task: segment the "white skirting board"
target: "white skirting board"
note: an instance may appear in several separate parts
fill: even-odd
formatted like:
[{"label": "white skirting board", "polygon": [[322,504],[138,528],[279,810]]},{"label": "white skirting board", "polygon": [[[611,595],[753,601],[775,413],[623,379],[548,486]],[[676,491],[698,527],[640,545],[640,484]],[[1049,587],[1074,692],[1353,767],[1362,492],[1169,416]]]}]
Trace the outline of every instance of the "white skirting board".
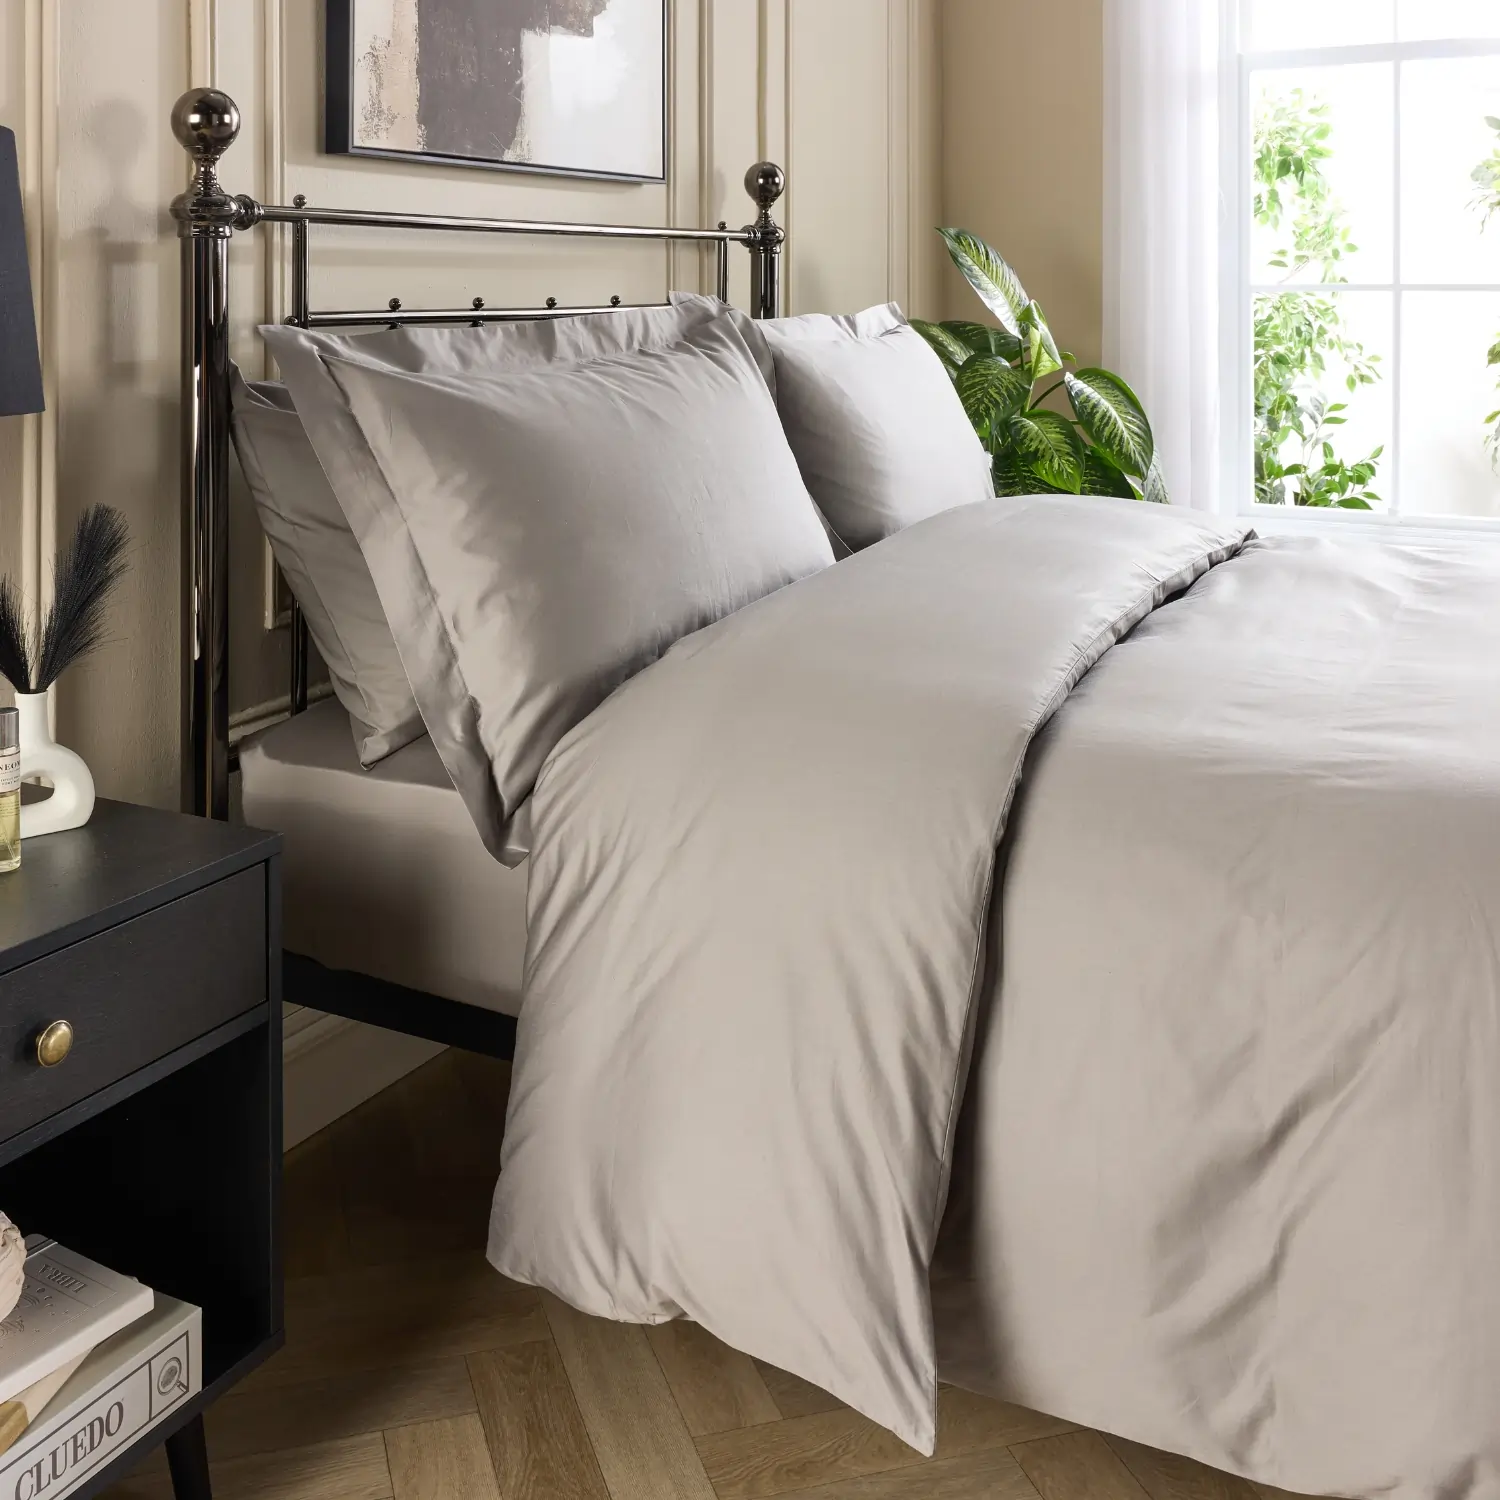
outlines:
[{"label": "white skirting board", "polygon": [[283,1074],[283,1114],[284,1148],[290,1149],[446,1049],[440,1044],[299,1007],[287,1007],[284,1019]]}]

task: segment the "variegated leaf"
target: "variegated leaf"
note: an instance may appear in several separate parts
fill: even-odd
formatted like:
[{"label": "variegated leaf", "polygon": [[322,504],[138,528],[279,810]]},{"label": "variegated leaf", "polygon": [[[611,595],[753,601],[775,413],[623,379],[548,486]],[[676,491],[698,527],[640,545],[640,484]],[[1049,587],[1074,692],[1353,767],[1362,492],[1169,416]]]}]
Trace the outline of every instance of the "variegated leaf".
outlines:
[{"label": "variegated leaf", "polygon": [[956,374],[955,384],[966,413],[977,430],[996,419],[1008,416],[1023,406],[1031,386],[1023,373],[1013,368],[999,356],[975,354],[969,358]]},{"label": "variegated leaf", "polygon": [[1154,456],[1154,439],[1149,422],[1138,399],[1126,383],[1111,372],[1096,368],[1086,368],[1065,375],[1066,388],[1078,421],[1094,444],[1119,468],[1129,474],[1143,478],[1149,473]]},{"label": "variegated leaf", "polygon": [[1060,414],[1046,410],[1034,409],[1026,413],[1012,417],[1006,430],[1008,442],[1023,465],[1058,488],[1076,494],[1081,490],[1084,462],[1084,446],[1071,421]]},{"label": "variegated leaf", "polygon": [[955,264],[985,304],[1007,330],[1018,337],[1021,332],[1019,317],[1030,301],[1015,273],[993,248],[980,238],[964,230],[945,228],[939,230]]}]

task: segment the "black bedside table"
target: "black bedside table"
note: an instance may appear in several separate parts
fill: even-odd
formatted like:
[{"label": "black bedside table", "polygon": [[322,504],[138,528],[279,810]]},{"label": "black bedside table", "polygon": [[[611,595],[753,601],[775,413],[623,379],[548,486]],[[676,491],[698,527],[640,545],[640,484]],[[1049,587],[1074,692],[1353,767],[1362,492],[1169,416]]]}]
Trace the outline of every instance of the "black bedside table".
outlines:
[{"label": "black bedside table", "polygon": [[[203,1309],[203,1391],[89,1474],[74,1495],[93,1496],[165,1439],[177,1500],[207,1500],[210,1493],[202,1414],[210,1402],[281,1345],[283,1332],[280,1208],[281,1154],[280,840],[276,835],[100,800],[88,826],[26,841],[20,871],[0,876],[0,1206],[26,1233],[43,1232],[85,1255]],[[41,1033],[59,1020],[72,1027],[71,1049],[52,1067],[39,1062]],[[50,1050],[63,1050],[55,1028]]]}]

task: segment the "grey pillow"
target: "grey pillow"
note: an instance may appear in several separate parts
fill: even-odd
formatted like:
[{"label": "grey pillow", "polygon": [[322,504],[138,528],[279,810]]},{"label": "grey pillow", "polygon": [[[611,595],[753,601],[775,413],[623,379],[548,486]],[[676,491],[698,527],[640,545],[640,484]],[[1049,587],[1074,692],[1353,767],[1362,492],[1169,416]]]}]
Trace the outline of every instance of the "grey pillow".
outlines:
[{"label": "grey pillow", "polygon": [[939,359],[893,304],[849,316],[811,315],[753,323],[774,359],[778,409],[807,486],[831,526],[850,547],[859,549],[939,511],[994,496],[990,462]]},{"label": "grey pillow", "polygon": [[[362,498],[366,485],[379,479],[360,458],[362,445],[348,446],[349,431],[317,453],[307,439],[298,407],[283,384],[238,382],[234,394],[234,431],[242,464],[270,544],[306,614],[310,632],[329,669],[335,691],[350,714],[361,763],[368,767],[425,732],[419,707],[351,524],[356,514],[369,517]],[[528,324],[311,334],[278,324],[261,330],[284,372],[289,363],[303,371],[303,398],[323,401],[325,420],[337,421],[337,400],[331,405],[310,350],[352,351],[394,369],[469,372],[524,366],[671,341],[687,329],[724,313],[717,301],[687,295],[676,306]],[[769,350],[760,342],[753,351],[769,385],[775,379]]]},{"label": "grey pillow", "polygon": [[[675,341],[659,337],[671,308],[644,328],[647,346],[580,357],[592,336],[531,324],[522,346],[538,357],[506,371],[396,371],[363,342],[332,349],[327,340],[268,331],[312,441],[357,535],[431,736],[490,849],[502,856],[506,825],[530,793],[543,761],[559,739],[618,685],[684,635],[832,561],[831,551],[778,420],[767,382],[735,325],[710,303],[711,315],[681,319]],[[624,331],[611,319],[598,323],[618,343]]]},{"label": "grey pillow", "polygon": [[360,763],[367,768],[426,732],[370,574],[350,526],[330,488],[286,386],[275,382],[246,382],[236,368],[232,392],[232,428],[237,451],[265,536],[306,617],[309,633],[327,667],[334,693],[348,712]]}]

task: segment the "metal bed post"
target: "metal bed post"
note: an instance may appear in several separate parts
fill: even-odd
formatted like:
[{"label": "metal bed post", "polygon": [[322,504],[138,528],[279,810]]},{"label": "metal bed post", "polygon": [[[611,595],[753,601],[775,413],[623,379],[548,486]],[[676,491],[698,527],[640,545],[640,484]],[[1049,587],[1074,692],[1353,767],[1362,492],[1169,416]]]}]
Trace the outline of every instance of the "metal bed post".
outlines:
[{"label": "metal bed post", "polygon": [[201,89],[180,98],[171,115],[173,133],[195,161],[191,185],[170,205],[182,245],[182,398],[183,578],[182,797],[185,810],[220,819],[228,817],[228,555],[227,510],[229,449],[228,241],[240,218],[240,206],[220,188],[216,174],[217,161],[238,136],[240,113],[228,95]]},{"label": "metal bed post", "polygon": [[[312,225],[691,243],[714,246],[716,295],[728,301],[728,246],[742,243],[752,256],[751,313],[759,319],[780,316],[781,260],[785,234],[770,213],[785,189],[785,174],[772,162],[751,167],[745,185],[758,206],[757,221],[740,230],[663,228],[314,208],[299,194],[290,206],[262,204],[246,195],[230,196],[219,185],[216,166],[239,132],[241,115],[232,98],[215,89],[197,89],[185,94],[172,110],[172,132],[193,160],[193,180],[170,206],[182,244],[182,300],[183,688],[182,692],[183,804],[188,811],[221,819],[228,817],[229,737],[228,665],[229,631],[228,505],[230,422],[228,243],[233,233],[265,222],[291,225],[291,323],[308,329],[473,324],[608,313],[622,308],[621,298],[588,307],[489,307],[478,297],[466,308],[406,309],[396,297],[383,309],[315,311],[310,301],[309,232]],[[289,696],[292,713],[305,709],[308,697],[308,645],[305,618],[293,604]]]},{"label": "metal bed post", "polygon": [[781,316],[781,266],[785,232],[773,219],[771,210],[784,193],[786,185],[785,173],[777,164],[762,161],[749,168],[745,180],[746,191],[756,201],[759,211],[756,221],[745,229],[746,242],[750,248],[752,267],[752,301],[754,317],[766,319]]}]

